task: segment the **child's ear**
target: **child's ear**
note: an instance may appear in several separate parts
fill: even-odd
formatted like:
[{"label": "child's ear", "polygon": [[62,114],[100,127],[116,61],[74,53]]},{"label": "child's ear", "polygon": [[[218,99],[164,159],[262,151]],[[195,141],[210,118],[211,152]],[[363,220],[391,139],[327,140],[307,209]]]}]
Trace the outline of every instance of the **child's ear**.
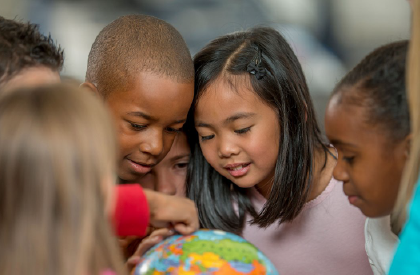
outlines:
[{"label": "child's ear", "polygon": [[85,82],[80,85],[80,88],[94,93],[95,96],[100,96],[99,92],[97,88],[93,83],[89,82]]},{"label": "child's ear", "polygon": [[409,157],[410,153],[412,137],[412,134],[410,134],[405,138],[404,143],[405,143],[404,148],[405,153],[404,151],[404,153],[407,159]]}]

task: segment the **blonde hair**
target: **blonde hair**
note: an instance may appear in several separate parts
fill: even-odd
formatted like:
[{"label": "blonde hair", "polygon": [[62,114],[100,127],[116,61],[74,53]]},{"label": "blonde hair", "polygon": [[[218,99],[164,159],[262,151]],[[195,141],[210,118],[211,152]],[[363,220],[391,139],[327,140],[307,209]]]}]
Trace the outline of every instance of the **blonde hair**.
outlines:
[{"label": "blonde hair", "polygon": [[115,131],[108,114],[99,101],[92,95],[64,85],[56,85],[48,87],[16,91],[6,95],[0,99],[0,266],[0,274],[98,274],[108,268],[123,275],[125,271],[116,241],[104,211],[106,194],[105,181],[113,176],[116,145]]},{"label": "blonde hair", "polygon": [[393,232],[400,232],[407,218],[407,204],[410,200],[413,194],[415,185],[419,177],[420,161],[420,84],[420,50],[420,0],[413,0],[412,3],[413,16],[412,27],[412,33],[408,56],[407,67],[407,89],[410,113],[412,139],[411,140],[410,156],[406,165],[393,214]]}]

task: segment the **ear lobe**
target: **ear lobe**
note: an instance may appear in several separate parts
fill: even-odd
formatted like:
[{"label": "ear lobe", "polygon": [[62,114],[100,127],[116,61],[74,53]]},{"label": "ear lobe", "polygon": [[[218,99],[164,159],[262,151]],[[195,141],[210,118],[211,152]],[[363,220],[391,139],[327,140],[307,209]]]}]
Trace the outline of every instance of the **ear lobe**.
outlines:
[{"label": "ear lobe", "polygon": [[85,82],[80,85],[80,88],[86,90],[90,92],[93,92],[95,96],[100,96],[100,94],[97,88],[93,83],[89,82]]}]

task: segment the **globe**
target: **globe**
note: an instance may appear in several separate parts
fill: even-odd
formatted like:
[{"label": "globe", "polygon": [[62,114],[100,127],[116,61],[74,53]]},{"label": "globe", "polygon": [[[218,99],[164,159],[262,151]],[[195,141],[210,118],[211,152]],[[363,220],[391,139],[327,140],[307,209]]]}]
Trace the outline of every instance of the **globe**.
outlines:
[{"label": "globe", "polygon": [[134,275],[183,274],[204,274],[208,275],[217,274],[250,274],[257,275],[270,274],[274,275],[278,274],[274,266],[263,253],[259,251],[256,247],[237,235],[217,230],[200,230],[189,236],[175,235],[154,246],[143,256],[142,261],[138,264],[133,273]]}]

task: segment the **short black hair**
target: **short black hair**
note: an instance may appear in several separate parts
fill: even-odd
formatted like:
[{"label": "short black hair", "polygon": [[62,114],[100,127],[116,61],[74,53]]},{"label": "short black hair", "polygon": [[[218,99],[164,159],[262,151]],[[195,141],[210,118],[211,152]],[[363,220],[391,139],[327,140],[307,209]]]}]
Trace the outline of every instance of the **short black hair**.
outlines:
[{"label": "short black hair", "polygon": [[[244,225],[246,211],[254,217],[253,223],[265,228],[275,222],[281,223],[293,220],[301,211],[312,187],[313,162],[315,151],[321,148],[327,152],[327,148],[317,123],[315,113],[301,65],[290,46],[280,33],[270,27],[257,27],[249,30],[221,36],[208,44],[193,58],[196,73],[195,84],[195,97],[187,122],[192,153],[188,173],[187,195],[197,203],[201,225],[206,228],[215,228],[237,233],[241,232]],[[215,171],[205,159],[199,145],[198,136],[194,126],[194,110],[200,97],[211,83],[221,77],[230,82],[233,87],[237,84],[244,85],[234,81],[236,76],[250,77],[251,90],[277,113],[280,132],[279,149],[272,189],[266,204],[260,213],[256,213],[247,195],[247,189],[238,187]],[[238,212],[232,205],[233,200],[237,202]]]},{"label": "short black hair", "polygon": [[109,24],[98,34],[89,54],[86,77],[86,81],[93,83],[101,94],[108,95],[111,91],[125,89],[132,83],[135,74],[141,72],[150,72],[165,76],[180,82],[186,82],[193,81],[194,77],[194,70],[191,55],[187,46],[180,33],[172,26],[168,23],[155,17],[146,15],[127,15],[119,18]]},{"label": "short black hair", "polygon": [[[339,101],[364,107],[366,111],[366,123],[374,127],[378,126],[394,141],[400,140],[406,137],[410,132],[410,119],[406,93],[406,62],[409,42],[404,40],[384,45],[376,49],[369,54],[348,73],[338,84],[334,90],[332,95],[337,95],[341,97]],[[346,89],[350,87],[354,87],[358,89]]]},{"label": "short black hair", "polygon": [[15,20],[10,20],[0,16],[0,86],[25,69],[32,67],[44,66],[59,73],[63,67],[64,57],[63,51],[60,46],[55,44],[50,35],[47,36],[40,33],[38,24],[22,23]]}]

